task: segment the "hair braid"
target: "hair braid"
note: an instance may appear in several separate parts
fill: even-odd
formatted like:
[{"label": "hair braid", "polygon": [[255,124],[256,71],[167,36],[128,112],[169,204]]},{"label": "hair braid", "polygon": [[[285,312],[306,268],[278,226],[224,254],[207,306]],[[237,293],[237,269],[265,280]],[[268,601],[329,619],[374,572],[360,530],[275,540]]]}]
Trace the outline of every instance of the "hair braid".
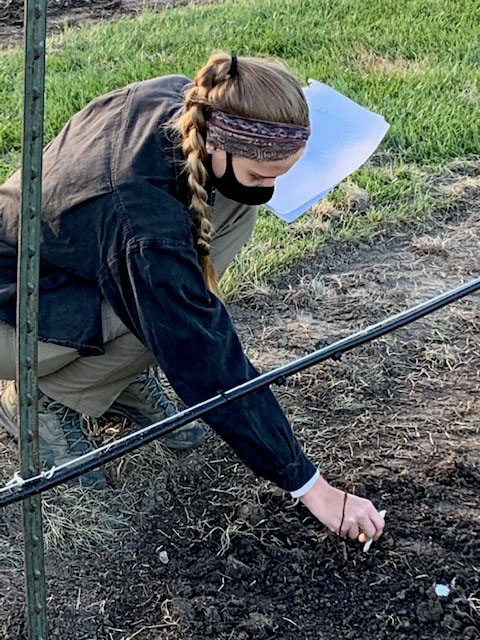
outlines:
[{"label": "hair braid", "polygon": [[[212,208],[208,202],[208,194],[205,187],[208,175],[204,163],[207,158],[206,144],[207,116],[210,109],[208,99],[209,91],[219,82],[227,77],[230,58],[227,54],[218,54],[211,58],[205,67],[199,71],[195,78],[194,85],[186,92],[184,100],[184,113],[179,119],[176,125],[182,136],[182,149],[185,159],[185,166],[188,176],[188,184],[191,194],[190,210],[197,229],[197,249],[202,270],[207,287],[220,297],[218,278],[209,254],[212,240],[213,229],[212,222]],[[222,67],[226,70],[222,75]],[[223,66],[218,62],[224,62]]]}]

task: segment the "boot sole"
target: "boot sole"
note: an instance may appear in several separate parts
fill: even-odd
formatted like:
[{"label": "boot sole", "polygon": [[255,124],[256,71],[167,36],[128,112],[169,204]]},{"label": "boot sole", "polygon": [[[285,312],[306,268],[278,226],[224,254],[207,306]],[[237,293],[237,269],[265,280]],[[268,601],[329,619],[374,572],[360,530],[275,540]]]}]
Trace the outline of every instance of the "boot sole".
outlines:
[{"label": "boot sole", "polygon": [[[170,443],[165,441],[168,437],[169,433],[165,436],[160,436],[162,444],[169,449],[177,451],[188,450],[194,449],[200,446],[200,445],[204,440],[206,434],[193,443]],[[139,427],[145,428],[140,424],[131,416],[115,408],[114,410],[107,412],[110,417],[115,415],[124,418],[126,418]]]},{"label": "boot sole", "polygon": [[162,444],[168,449],[177,451],[190,450],[195,449],[201,445],[205,438],[205,436],[203,436],[192,444],[183,444],[171,443],[173,442],[168,443],[164,441]]}]

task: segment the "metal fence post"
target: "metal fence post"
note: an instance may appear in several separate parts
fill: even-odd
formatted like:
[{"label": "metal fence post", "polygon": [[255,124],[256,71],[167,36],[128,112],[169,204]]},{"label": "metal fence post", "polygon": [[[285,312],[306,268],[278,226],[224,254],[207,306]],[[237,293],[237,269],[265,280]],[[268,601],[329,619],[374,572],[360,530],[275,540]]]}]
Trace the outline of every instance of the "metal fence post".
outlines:
[{"label": "metal fence post", "polygon": [[[22,151],[22,201],[19,237],[17,315],[17,379],[19,398],[19,418],[21,471],[23,479],[36,474],[40,470],[38,434],[37,369],[39,253],[44,103],[46,14],[46,0],[25,0],[24,32],[25,36],[24,107]],[[30,640],[47,640],[46,599],[44,560],[44,548],[41,497],[36,495],[24,501],[23,508],[23,520],[28,629]]]}]

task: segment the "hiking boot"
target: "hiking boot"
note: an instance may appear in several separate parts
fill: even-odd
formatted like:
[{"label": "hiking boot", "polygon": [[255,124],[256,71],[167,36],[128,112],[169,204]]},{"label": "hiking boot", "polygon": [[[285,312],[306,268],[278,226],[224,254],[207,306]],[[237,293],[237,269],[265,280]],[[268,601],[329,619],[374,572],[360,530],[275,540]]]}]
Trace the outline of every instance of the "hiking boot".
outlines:
[{"label": "hiking boot", "polygon": [[[39,440],[39,451],[41,460],[49,467],[58,466],[92,450],[92,447],[86,435],[82,416],[75,411],[53,400],[39,391],[38,406]],[[19,434],[18,421],[18,396],[15,382],[11,382],[0,395],[0,424],[12,435],[18,439]],[[107,483],[102,469],[97,468],[85,473],[77,478],[71,480],[69,484],[78,484],[95,489],[106,487]]]},{"label": "hiking boot", "polygon": [[[145,427],[178,413],[177,406],[167,397],[158,379],[144,372],[136,378],[118,397],[106,413],[119,415],[129,419],[141,427]],[[162,437],[161,443],[170,449],[181,450],[197,447],[205,437],[205,432],[202,426],[197,422],[193,422]]]}]

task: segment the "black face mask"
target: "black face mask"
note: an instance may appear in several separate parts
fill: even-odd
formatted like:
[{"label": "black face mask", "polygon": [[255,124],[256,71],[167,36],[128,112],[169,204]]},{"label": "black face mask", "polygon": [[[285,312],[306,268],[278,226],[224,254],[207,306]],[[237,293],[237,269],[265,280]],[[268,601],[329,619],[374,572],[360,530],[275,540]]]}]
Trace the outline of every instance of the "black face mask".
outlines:
[{"label": "black face mask", "polygon": [[266,203],[273,197],[274,191],[274,187],[251,187],[241,184],[237,179],[234,172],[232,162],[232,154],[227,152],[227,163],[226,170],[223,176],[219,178],[215,176],[212,166],[211,156],[208,158],[207,167],[210,177],[214,185],[222,195],[236,202],[249,205],[257,205]]}]

